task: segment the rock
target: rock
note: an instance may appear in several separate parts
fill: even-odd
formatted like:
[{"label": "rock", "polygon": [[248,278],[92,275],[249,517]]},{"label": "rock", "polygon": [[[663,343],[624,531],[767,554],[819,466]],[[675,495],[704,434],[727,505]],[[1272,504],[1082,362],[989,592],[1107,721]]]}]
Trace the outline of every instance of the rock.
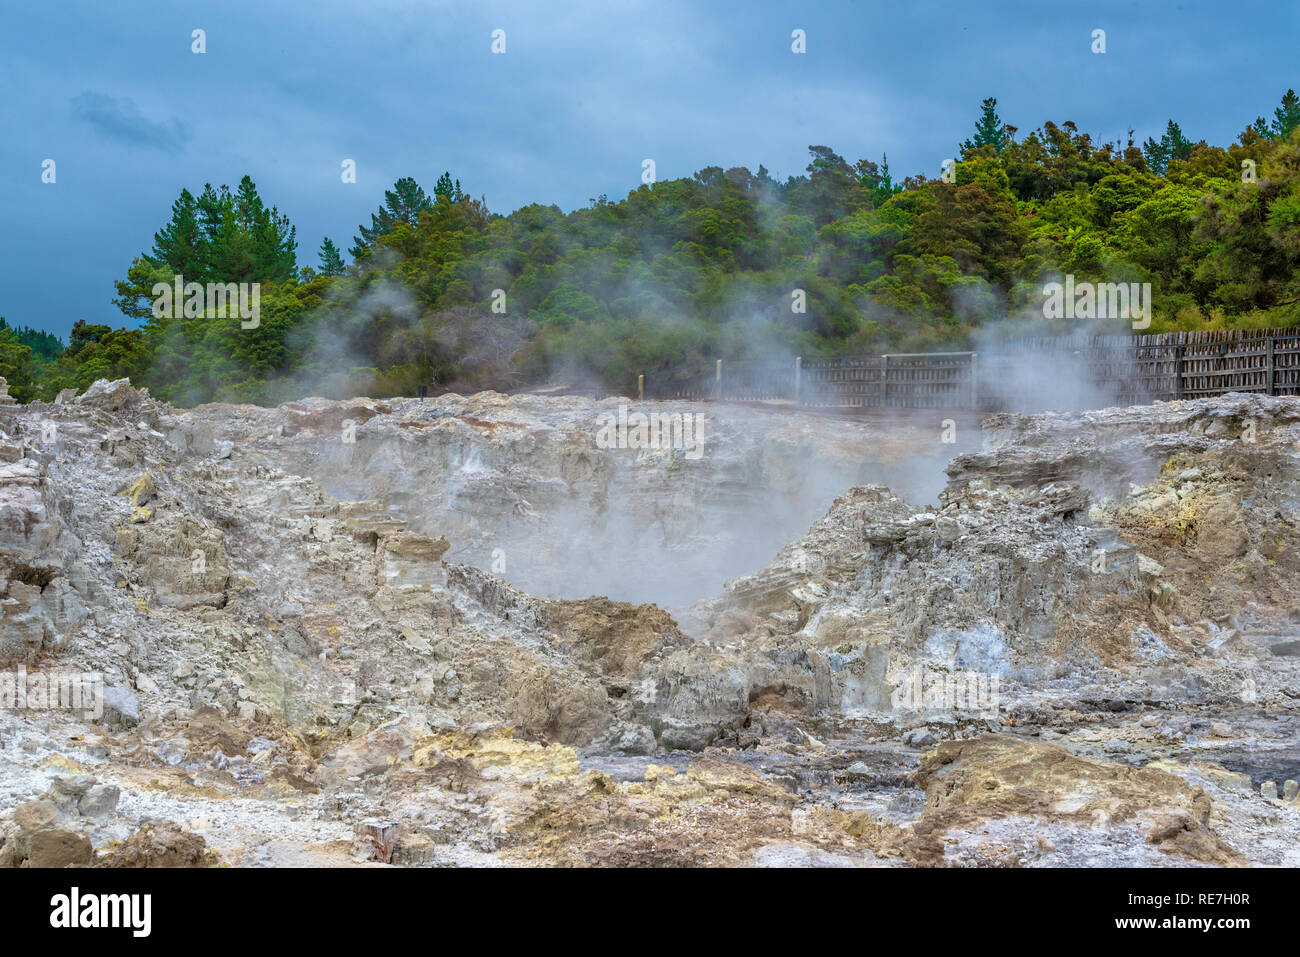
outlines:
[{"label": "rock", "polygon": [[120,797],[120,791],[118,787],[111,785],[97,785],[89,790],[79,803],[79,811],[83,816],[95,819],[107,816],[115,810]]},{"label": "rock", "polygon": [[1225,722],[1219,721],[1213,721],[1210,725],[1210,733],[1212,737],[1221,738],[1229,738],[1233,736],[1232,727]]},{"label": "rock", "polygon": [[664,664],[664,677],[668,684],[666,701],[658,697],[651,707],[661,746],[668,749],[703,750],[721,734],[741,727],[748,716],[751,685],[748,675],[724,656],[703,648],[690,648],[673,652]]},{"label": "rock", "polygon": [[139,723],[141,716],[139,700],[135,692],[126,685],[113,685],[105,684],[103,692],[103,714],[100,720],[105,726],[112,728],[133,727]]},{"label": "rock", "polygon": [[27,857],[27,866],[38,868],[59,868],[73,866],[83,866],[89,863],[93,856],[93,848],[87,836],[71,831],[57,828],[45,828],[26,837]]},{"label": "rock", "polygon": [[611,718],[610,706],[607,694],[598,684],[577,674],[566,680],[538,663],[513,671],[507,681],[506,692],[510,704],[509,718],[523,734],[541,741],[579,746],[588,744],[602,735]]},{"label": "rock", "polygon": [[165,765],[176,766],[183,763],[187,755],[190,743],[183,737],[179,737],[165,739],[158,743],[154,749],[156,755]]},{"label": "rock", "polygon": [[1176,588],[1167,581],[1153,586],[1149,594],[1152,606],[1162,610],[1168,610],[1172,605],[1173,601],[1177,594]]},{"label": "rock", "polygon": [[87,793],[97,782],[93,777],[82,775],[70,777],[57,776],[51,779],[50,789],[46,793],[48,798],[59,807],[61,812],[74,814],[78,813],[79,805],[81,801]]},{"label": "rock", "polygon": [[131,384],[129,379],[124,378],[116,380],[97,380],[76,400],[77,404],[100,409],[106,411],[118,411],[134,405],[140,401],[142,395]]},{"label": "rock", "polygon": [[1138,565],[1139,574],[1152,578],[1159,577],[1164,571],[1164,566],[1146,556],[1139,553],[1137,557]]},{"label": "rock", "polygon": [[1287,801],[1294,801],[1300,793],[1300,783],[1292,779],[1289,779],[1284,782],[1283,798]]},{"label": "rock", "polygon": [[116,554],[137,566],[145,583],[153,590],[155,602],[166,607],[187,610],[203,606],[219,608],[226,604],[226,590],[232,575],[226,550],[224,533],[207,522],[180,511],[161,508],[146,518],[146,523],[117,528],[115,545]]},{"label": "rock", "polygon": [[13,820],[16,826],[23,832],[36,832],[51,825],[59,819],[59,808],[55,803],[47,798],[41,798],[36,800],[22,803],[15,808],[13,814]]},{"label": "rock", "polygon": [[1275,781],[1265,781],[1261,786],[1261,796],[1267,800],[1276,800],[1278,797],[1277,785]]},{"label": "rock", "polygon": [[868,765],[860,760],[849,765],[844,772],[845,777],[850,780],[875,780],[879,775]]},{"label": "rock", "polygon": [[382,584],[388,586],[429,585],[442,586],[446,580],[445,573],[441,565],[441,559],[450,546],[444,537],[435,538],[425,535],[407,531],[391,533],[379,540],[379,551],[384,561]]},{"label": "rock", "polygon": [[421,738],[429,733],[427,726],[407,718],[400,718],[387,723],[334,750],[321,760],[325,780],[336,784],[349,779],[382,773],[404,760],[409,760],[415,746]]},{"label": "rock", "polygon": [[[386,813],[412,831],[394,845],[392,863],[472,863],[479,853],[507,862],[746,864],[763,844],[822,843],[827,824],[853,860],[953,863],[1033,861],[1036,836],[1056,844],[1050,863],[1153,864],[1167,851],[1199,862],[1226,862],[1196,796],[1129,763],[1177,761],[1232,789],[1207,768],[1227,723],[1245,746],[1293,735],[1288,659],[1263,653],[1296,638],[1300,563],[1293,539],[1300,405],[1263,394],[1074,413],[993,418],[957,458],[910,426],[789,409],[670,403],[719,418],[704,459],[594,449],[590,421],[610,405],[575,396],[445,396],[431,402],[307,399],[290,409],[216,403],[180,410],[106,382],[66,408],[11,407],[0,426],[0,656],[48,668],[100,668],[112,686],[100,729],[70,715],[4,715],[5,753],[67,779],[92,765],[104,781],[131,780],[131,801],[108,785],[61,782],[47,797],[57,813],[23,811],[34,833],[92,815],[105,837],[121,835],[115,803],[185,821],[212,816],[213,792],[259,802],[247,841],[276,840],[246,860],[272,864],[307,839],[314,859],[339,835],[328,820],[283,827],[291,816],[349,821]],[[965,749],[925,794],[895,786],[916,755],[1002,726],[1019,739],[1067,737],[1071,748],[1109,749],[1109,763],[1002,745]],[[1254,863],[1268,863],[1300,825],[1280,807],[1265,834],[1235,792],[1220,810],[1235,845]],[[707,760],[740,766],[689,776],[687,755],[662,755],[681,781],[639,779],[646,753],[708,748]],[[903,793],[828,821],[818,783]],[[898,752],[843,750],[865,728],[873,741],[892,726]],[[893,699],[900,675],[923,675],[916,709]],[[35,438],[48,416],[60,417],[57,457]],[[1261,421],[1258,446],[1234,441],[1244,417]],[[366,419],[355,444],[340,439],[344,418]],[[1214,416],[1234,424],[1221,442],[1203,433]],[[1150,602],[1155,584],[1172,586],[1167,613]],[[1173,478],[1193,464],[1204,470],[1197,482]],[[1237,530],[1216,541],[1217,515]],[[889,474],[901,487],[861,484]]]},{"label": "rock", "polygon": [[619,751],[631,755],[646,755],[654,753],[658,745],[653,730],[644,724],[633,724],[621,728],[611,741],[610,750]]},{"label": "rock", "polygon": [[934,734],[926,727],[922,727],[909,730],[902,737],[903,743],[911,747],[920,748],[927,748],[933,746],[937,740]]},{"label": "rock", "polygon": [[141,507],[156,498],[158,492],[151,473],[146,471],[132,483],[118,489],[117,494],[129,498],[133,507]]},{"label": "rock", "polygon": [[110,848],[97,862],[99,867],[144,868],[208,867],[220,864],[218,856],[207,847],[206,840],[200,835],[187,831],[176,823],[164,820],[147,820],[121,844]]},{"label": "rock", "polygon": [[387,864],[391,862],[394,848],[401,829],[397,823],[375,819],[369,819],[359,823],[356,827],[356,838],[357,854],[353,857],[354,862],[372,860]]},{"label": "rock", "polygon": [[926,792],[926,808],[904,853],[912,862],[933,864],[943,860],[945,835],[953,828],[979,828],[990,820],[1022,815],[1046,821],[1055,827],[1112,828],[1134,818],[1153,821],[1146,839],[1163,851],[1205,863],[1242,864],[1241,855],[1220,840],[1209,824],[1213,803],[1201,788],[1194,788],[1178,776],[1151,767],[1139,768],[1079,757],[1057,746],[1004,735],[985,735],[977,738],[945,741],[923,756],[912,780]]},{"label": "rock", "polygon": [[6,596],[0,598],[0,666],[24,665],[34,662],[46,645],[49,626],[41,608],[41,588],[20,582],[9,582]]},{"label": "rock", "polygon": [[1206,774],[1221,787],[1247,794],[1253,793],[1253,783],[1249,775],[1243,773],[1229,771],[1221,767],[1211,765],[1204,768]]}]

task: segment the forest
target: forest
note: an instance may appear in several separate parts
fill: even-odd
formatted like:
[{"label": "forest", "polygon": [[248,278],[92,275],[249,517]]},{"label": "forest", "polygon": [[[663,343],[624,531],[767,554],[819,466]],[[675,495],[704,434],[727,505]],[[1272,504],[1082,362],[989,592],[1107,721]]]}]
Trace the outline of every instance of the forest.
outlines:
[{"label": "forest", "polygon": [[[122,327],[77,322],[66,343],[45,332],[0,321],[0,371],[18,400],[51,399],[63,388],[85,389],[95,379],[128,377],[160,399],[187,406],[210,401],[273,404],[306,395],[336,397],[523,388],[548,382],[628,391],[637,376],[693,363],[841,353],[961,349],[986,336],[1079,331],[1076,324],[1043,319],[1043,285],[1069,273],[1079,281],[1151,283],[1152,331],[1300,326],[1300,99],[1289,89],[1269,115],[1250,120],[1232,145],[1194,141],[1171,119],[1159,139],[1098,142],[1071,122],[1047,122],[1025,135],[998,115],[996,99],[985,99],[970,136],[952,149],[955,162],[944,175],[895,177],[886,158],[849,161],[826,145],[811,145],[805,173],[779,181],[765,169],[705,167],[691,177],[641,184],[619,201],[600,195],[572,212],[534,203],[502,216],[446,172],[427,191],[413,178],[398,179],[344,252],[327,237],[311,265],[301,265],[294,225],[245,175],[237,185],[181,191],[149,249],[125,264],[112,301],[124,316]],[[261,315],[255,329],[218,315],[157,315],[153,289],[179,275],[188,282],[261,283]]]}]

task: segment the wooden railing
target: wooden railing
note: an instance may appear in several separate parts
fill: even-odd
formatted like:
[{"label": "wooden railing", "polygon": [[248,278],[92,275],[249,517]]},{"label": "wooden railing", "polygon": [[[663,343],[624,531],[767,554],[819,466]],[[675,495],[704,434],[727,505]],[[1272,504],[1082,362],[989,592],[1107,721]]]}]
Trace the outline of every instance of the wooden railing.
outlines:
[{"label": "wooden railing", "polygon": [[1300,328],[1024,339],[1007,342],[981,352],[948,352],[800,357],[788,361],[740,362],[717,360],[708,366],[640,376],[637,393],[647,398],[740,401],[785,401],[807,406],[1005,411],[1143,404],[1155,401],[1211,396],[1231,392],[1254,392],[1272,395],[1300,395]]}]

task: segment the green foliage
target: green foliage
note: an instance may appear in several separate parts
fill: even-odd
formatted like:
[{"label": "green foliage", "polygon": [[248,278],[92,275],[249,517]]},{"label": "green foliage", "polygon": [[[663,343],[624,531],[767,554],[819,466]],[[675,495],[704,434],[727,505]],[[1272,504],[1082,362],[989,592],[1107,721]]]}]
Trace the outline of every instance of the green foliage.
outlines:
[{"label": "green foliage", "polygon": [[173,205],[171,220],[155,234],[153,251],[137,257],[129,268],[125,279],[116,281],[117,296],[112,301],[129,318],[141,320],[151,317],[155,283],[172,284],[179,274],[185,282],[216,283],[272,282],[289,280],[296,275],[296,230],[275,206],[266,207],[250,177],[245,174],[234,193],[225,184],[216,190],[208,183],[197,199],[185,188]]},{"label": "green foliage", "polygon": [[34,329],[26,326],[12,327],[8,325],[4,317],[0,315],[0,330],[11,330],[16,337],[18,342],[32,350],[34,360],[41,362],[57,359],[64,349],[64,345],[58,337],[48,332]]},{"label": "green foliage", "polygon": [[0,326],[0,375],[7,380],[9,394],[18,401],[28,401],[34,397],[34,385],[35,363],[33,359],[33,350],[21,341],[15,331],[5,326]]},{"label": "green foliage", "polygon": [[[359,236],[354,237],[354,246],[350,248],[351,255],[358,259],[379,239],[392,233],[399,222],[411,226],[417,225],[422,212],[432,209],[432,201],[413,178],[405,177],[396,181],[393,189],[385,191],[385,203],[371,216],[371,226],[358,225]],[[443,173],[434,195],[450,197],[452,190],[449,173]],[[454,191],[459,192],[458,183]]]},{"label": "green foliage", "polygon": [[1194,145],[1184,135],[1179,125],[1171,119],[1167,125],[1166,131],[1159,141],[1148,138],[1141,149],[1151,171],[1159,175],[1165,174],[1171,161],[1190,159]]},{"label": "green foliage", "polygon": [[[1152,283],[1154,330],[1300,324],[1300,104],[1289,90],[1269,123],[1259,119],[1226,148],[1191,142],[1171,120],[1158,142],[1097,143],[1071,123],[1046,123],[1019,139],[988,98],[951,183],[915,175],[896,182],[886,159],[850,162],[827,146],[811,145],[805,173],[779,182],[765,169],[706,167],[690,177],[638,186],[621,199],[598,196],[572,213],[538,203],[498,216],[444,172],[429,194],[412,178],[399,179],[355,240],[350,268],[329,238],[319,248],[319,268],[296,268],[294,230],[245,177],[237,190],[182,191],[148,253],[132,260],[113,300],[140,328],[119,330],[77,323],[66,349],[30,330],[0,329],[0,371],[24,399],[125,374],[172,402],[278,402],[304,395],[411,394],[421,385],[455,389],[506,388],[552,379],[630,390],[637,374],[664,377],[713,362],[856,351],[908,351],[967,347],[980,327],[1013,314],[1041,311],[1041,283],[1071,272],[1078,281]],[[152,285],[180,273],[188,280],[260,281],[261,320],[255,329],[218,316],[153,317]],[[1258,181],[1242,182],[1243,163],[1258,167]]]},{"label": "green foliage", "polygon": [[986,146],[995,154],[1000,154],[1011,140],[1014,131],[1006,126],[998,115],[996,108],[996,98],[986,98],[981,105],[981,114],[976,124],[976,132],[973,138],[965,140],[959,148],[964,156]]},{"label": "green foliage", "polygon": [[346,268],[338,248],[329,237],[325,237],[319,250],[320,270],[320,275],[331,276],[343,275]]},{"label": "green foliage", "polygon": [[1300,99],[1293,89],[1288,89],[1282,98],[1280,106],[1274,111],[1274,118],[1270,124],[1262,117],[1257,118],[1254,124],[1254,131],[1263,138],[1284,138],[1300,125]]}]

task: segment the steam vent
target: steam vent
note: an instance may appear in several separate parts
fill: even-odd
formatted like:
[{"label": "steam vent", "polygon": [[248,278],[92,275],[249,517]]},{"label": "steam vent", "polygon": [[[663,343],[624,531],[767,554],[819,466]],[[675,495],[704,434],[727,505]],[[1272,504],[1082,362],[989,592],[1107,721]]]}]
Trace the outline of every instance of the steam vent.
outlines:
[{"label": "steam vent", "polygon": [[495,394],[172,408],[122,380],[98,382],[78,396],[9,407],[0,423],[0,668],[26,679],[0,712],[0,864],[443,865],[1294,865],[1300,862],[1300,602],[1300,404],[1292,397],[1234,394],[1086,411],[942,418],[916,409],[850,417],[784,404]]}]

